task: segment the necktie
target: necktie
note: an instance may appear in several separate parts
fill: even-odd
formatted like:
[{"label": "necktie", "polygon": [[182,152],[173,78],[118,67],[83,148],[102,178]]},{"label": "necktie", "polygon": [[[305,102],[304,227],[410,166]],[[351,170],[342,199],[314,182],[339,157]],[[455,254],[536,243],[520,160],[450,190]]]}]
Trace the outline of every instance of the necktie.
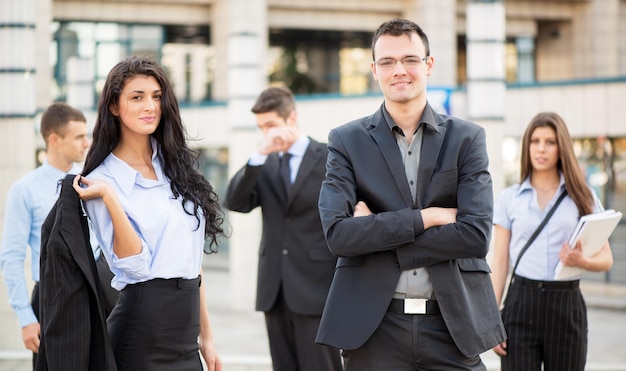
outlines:
[{"label": "necktie", "polygon": [[289,161],[292,155],[286,152],[280,157],[280,175],[285,191],[285,195],[288,195],[291,187],[291,181]]}]

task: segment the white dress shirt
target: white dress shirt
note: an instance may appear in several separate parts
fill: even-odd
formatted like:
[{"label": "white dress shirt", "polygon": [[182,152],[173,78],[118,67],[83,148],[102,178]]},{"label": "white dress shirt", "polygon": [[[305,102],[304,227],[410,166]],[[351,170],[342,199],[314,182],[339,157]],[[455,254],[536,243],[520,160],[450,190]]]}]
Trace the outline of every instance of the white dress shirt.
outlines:
[{"label": "white dress shirt", "polygon": [[[153,152],[152,161],[158,180],[147,179],[123,161],[111,153],[100,166],[87,176],[87,178],[107,180],[113,187],[127,215],[142,241],[142,250],[140,254],[122,258],[117,257],[113,251],[113,226],[107,208],[101,198],[86,201],[87,212],[93,224],[94,231],[112,271],[115,275],[111,286],[120,291],[127,285],[158,278],[182,278],[189,279],[196,278],[200,273],[204,242],[205,220],[202,216],[199,224],[194,215],[189,215],[183,210],[180,198],[174,198],[170,186],[170,182],[163,173],[158,144],[152,140]],[[192,207],[188,205],[188,211],[193,213]]]}]

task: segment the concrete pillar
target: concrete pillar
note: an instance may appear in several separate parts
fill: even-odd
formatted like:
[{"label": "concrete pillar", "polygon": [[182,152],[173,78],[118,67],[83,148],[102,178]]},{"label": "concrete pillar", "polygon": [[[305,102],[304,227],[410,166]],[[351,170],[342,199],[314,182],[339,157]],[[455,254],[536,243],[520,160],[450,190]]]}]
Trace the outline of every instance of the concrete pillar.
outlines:
[{"label": "concrete pillar", "polygon": [[408,0],[403,17],[417,23],[424,31],[428,37],[431,51],[431,55],[435,58],[435,62],[433,74],[429,79],[429,86],[451,88],[457,86],[457,39],[456,0],[439,0],[435,1],[423,0]]},{"label": "concrete pillar", "polygon": [[173,86],[175,95],[180,101],[184,101],[188,99],[187,92],[187,86],[188,82],[186,77],[187,69],[186,62],[187,50],[185,46],[175,45],[170,45],[167,51],[168,65],[173,67],[169,69],[168,74]]},{"label": "concrete pillar", "polygon": [[66,102],[70,105],[83,111],[84,112],[92,110],[95,104],[94,100],[93,79],[94,74],[91,67],[92,66],[92,62],[90,58],[82,58],[75,56],[67,58],[67,68],[66,72],[67,80],[67,89]]},{"label": "concrete pillar", "polygon": [[505,13],[503,0],[468,0],[466,11],[467,57],[467,111],[468,119],[482,125],[487,130],[487,146],[490,162],[490,170],[493,178],[494,188],[494,194],[498,194],[504,187],[504,179],[501,156],[502,147],[501,143],[504,135],[505,97],[506,93],[505,74]]},{"label": "concrete pillar", "polygon": [[[251,153],[257,148],[261,137],[255,123],[254,117],[250,110],[259,93],[267,86],[267,80],[264,67],[268,46],[267,3],[263,0],[250,1],[244,0],[220,0],[216,4],[214,45],[218,48],[217,61],[226,61],[226,71],[222,70],[216,74],[216,84],[224,88],[228,102],[228,116],[230,129],[229,148],[229,178],[246,163]],[[229,244],[232,307],[236,309],[254,309],[258,253],[261,231],[260,209],[246,215],[232,212],[228,216],[232,231]],[[226,50],[218,45],[227,45]],[[218,83],[220,76],[223,80]]]},{"label": "concrete pillar", "polygon": [[211,44],[214,49],[214,60],[216,61],[213,72],[214,76],[211,89],[211,99],[220,101],[228,99],[227,83],[228,65],[225,61],[227,60],[228,52],[228,39],[230,32],[228,13],[229,9],[227,0],[219,0],[214,2],[213,7],[213,19],[211,25]]},{"label": "concrete pillar", "polygon": [[[2,0],[0,4],[0,147],[0,230],[4,224],[4,217],[7,192],[11,184],[35,166],[35,118],[37,111],[35,86],[36,66],[35,61],[36,37],[35,0]],[[0,287],[0,351],[24,349],[21,339],[19,324],[7,301],[6,287],[3,282]],[[27,276],[31,273],[29,264],[25,269]]]},{"label": "concrete pillar", "polygon": [[[51,23],[53,19],[52,10],[52,4],[53,0],[28,0],[36,4],[35,9],[35,20],[36,26],[35,30],[34,55],[35,60],[34,65],[36,70],[35,101],[38,113],[52,103],[51,86],[53,79],[53,69],[50,64],[50,46],[52,42],[52,34],[50,31]],[[36,139],[43,143],[39,133]]]},{"label": "concrete pillar", "polygon": [[206,67],[206,63],[210,56],[208,48],[192,48],[190,56],[190,69],[192,72],[192,77],[190,83],[190,97],[191,102],[196,103],[201,102],[204,98],[206,94],[206,82],[208,79],[208,72]]},{"label": "concrete pillar", "polygon": [[620,57],[619,41],[620,41],[619,27],[620,19],[620,0],[607,0],[597,1],[591,1],[592,10],[593,28],[587,31],[593,38],[589,55],[594,58],[594,73],[593,77],[598,77],[602,78],[618,76]]}]

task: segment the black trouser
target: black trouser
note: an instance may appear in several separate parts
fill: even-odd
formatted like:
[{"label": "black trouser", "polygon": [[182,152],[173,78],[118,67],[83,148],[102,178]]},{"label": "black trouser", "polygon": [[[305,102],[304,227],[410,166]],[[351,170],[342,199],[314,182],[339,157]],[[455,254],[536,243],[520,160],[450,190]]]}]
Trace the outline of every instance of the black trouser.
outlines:
[{"label": "black trouser", "polygon": [[384,316],[378,328],[362,346],[353,350],[343,350],[344,366],[346,371],[400,371],[412,370],[423,371],[429,370],[466,371],[486,371],[486,367],[479,356],[469,357],[461,353],[448,330],[441,314],[404,314],[389,310]]},{"label": "black trouser", "polygon": [[507,356],[501,358],[502,371],[540,371],[543,363],[544,371],[583,371],[585,367],[587,348],[587,316],[585,303],[579,288],[579,281],[535,281],[515,275],[506,298],[503,313],[503,320],[508,337],[507,342]]},{"label": "black trouser", "polygon": [[276,302],[272,309],[265,313],[265,319],[274,371],[342,371],[342,364],[339,350],[334,348],[316,344],[315,340],[321,316],[317,315],[305,315],[293,312],[288,307],[281,289]]}]

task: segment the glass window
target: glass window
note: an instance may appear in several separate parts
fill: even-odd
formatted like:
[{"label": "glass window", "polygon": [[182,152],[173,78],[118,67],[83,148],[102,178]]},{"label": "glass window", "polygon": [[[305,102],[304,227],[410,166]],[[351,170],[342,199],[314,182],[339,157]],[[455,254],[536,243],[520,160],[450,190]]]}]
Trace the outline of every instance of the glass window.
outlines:
[{"label": "glass window", "polygon": [[[535,81],[535,60],[534,39],[530,37],[520,37],[516,39],[507,39],[505,46],[505,79],[507,83],[531,83]],[[457,81],[460,86],[467,82],[467,39],[463,36],[457,36]]]},{"label": "glass window", "polygon": [[90,84],[93,88],[93,97],[89,97],[85,102],[96,102],[109,70],[122,59],[130,55],[144,55],[160,60],[164,35],[163,25],[145,25],[102,22],[54,22],[52,26],[53,38],[51,57],[54,73],[54,82],[52,92],[52,100],[65,100],[78,107],[87,108],[80,102],[74,102],[70,100],[81,98],[79,94],[72,94],[72,89],[83,89],[85,84]]},{"label": "glass window", "polygon": [[505,45],[505,78],[507,83],[513,83],[517,81],[518,77],[518,55],[516,45],[508,41]]},{"label": "glass window", "polygon": [[371,49],[345,47],[341,49],[339,53],[340,73],[340,79],[339,86],[341,94],[347,95],[364,94],[369,92],[371,73],[370,63],[371,59]]},{"label": "glass window", "polygon": [[293,29],[270,29],[269,36],[270,46],[268,56],[268,76],[271,84],[284,85],[288,87],[296,94],[329,93],[338,93],[351,95],[368,93],[373,87],[371,75],[369,68],[371,57],[371,52],[368,47],[372,34],[363,32],[330,31]]},{"label": "glass window", "polygon": [[198,44],[176,43],[166,43],[162,49],[162,62],[167,71],[177,99],[181,102],[197,103],[205,100],[211,98],[211,87],[214,75],[215,51],[213,47],[206,45]]}]

